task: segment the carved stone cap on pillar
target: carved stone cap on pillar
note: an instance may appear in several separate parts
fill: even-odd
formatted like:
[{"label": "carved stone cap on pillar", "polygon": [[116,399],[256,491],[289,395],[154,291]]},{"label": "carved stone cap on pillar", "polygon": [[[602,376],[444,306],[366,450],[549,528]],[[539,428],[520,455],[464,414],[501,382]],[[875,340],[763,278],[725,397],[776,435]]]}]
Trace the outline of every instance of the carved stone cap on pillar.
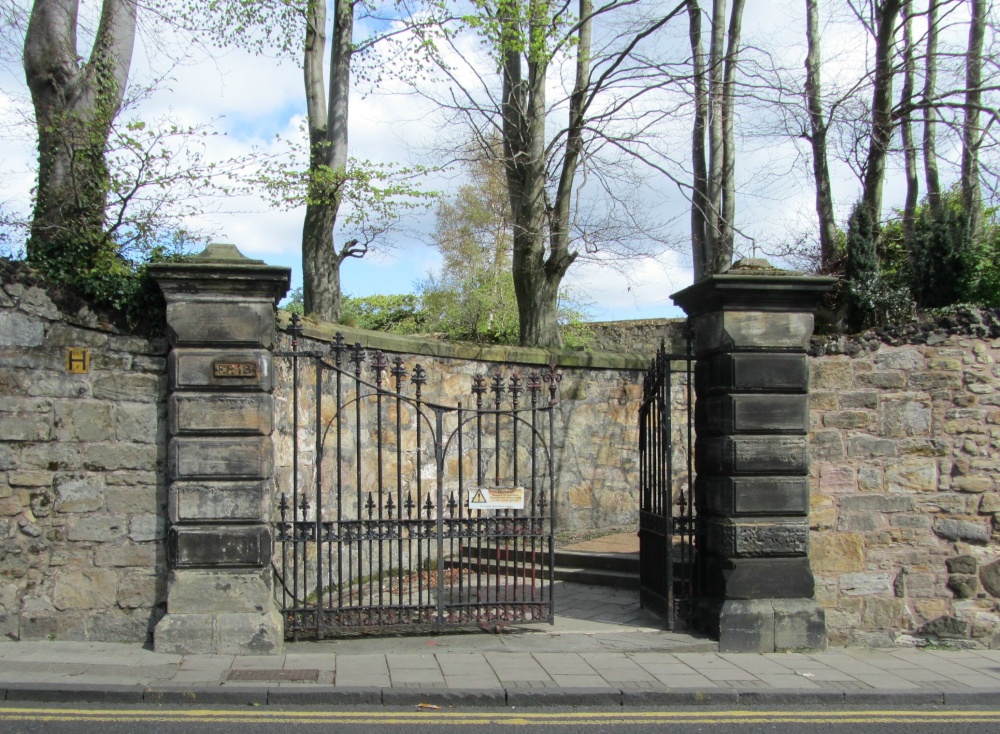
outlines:
[{"label": "carved stone cap on pillar", "polygon": [[174,262],[160,263],[149,265],[149,272],[161,287],[168,303],[180,298],[189,299],[215,294],[236,295],[244,298],[271,300],[275,306],[287,292],[290,285],[291,268],[266,265],[263,261],[249,258],[243,255],[234,244],[209,244],[202,253]]},{"label": "carved stone cap on pillar", "polygon": [[838,278],[823,276],[807,276],[795,271],[782,270],[774,267],[766,260],[761,258],[748,258],[736,262],[727,272],[712,275],[671,296],[672,300],[684,310],[689,317],[697,317],[709,312],[750,310],[748,311],[814,313],[823,295],[832,289]]}]

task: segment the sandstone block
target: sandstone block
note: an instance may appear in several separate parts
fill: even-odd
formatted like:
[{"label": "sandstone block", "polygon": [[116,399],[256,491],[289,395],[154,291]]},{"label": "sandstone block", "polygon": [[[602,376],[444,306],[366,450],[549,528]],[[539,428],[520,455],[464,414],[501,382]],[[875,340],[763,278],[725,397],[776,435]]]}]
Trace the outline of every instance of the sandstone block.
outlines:
[{"label": "sandstone block", "polygon": [[127,525],[125,518],[120,516],[90,515],[69,521],[68,539],[72,541],[117,542],[124,538]]},{"label": "sandstone block", "polygon": [[958,574],[976,574],[978,571],[978,561],[976,557],[972,555],[963,555],[947,559],[946,566],[949,573]]},{"label": "sandstone block", "polygon": [[740,392],[805,392],[809,383],[808,364],[806,354],[766,354],[738,353],[720,355],[708,361],[700,361],[696,369],[696,387],[700,395],[717,390]]},{"label": "sandstone block", "polygon": [[839,533],[818,533],[812,535],[809,550],[809,556],[812,568],[816,574],[825,575],[839,574],[860,571],[866,567],[864,552],[863,536],[858,533]]},{"label": "sandstone block", "polygon": [[711,552],[728,557],[760,557],[805,555],[808,550],[808,527],[804,522],[794,521],[784,521],[757,522],[737,521],[721,522],[710,520],[706,523],[707,545]]},{"label": "sandstone block", "polygon": [[0,441],[16,441],[20,442],[39,441],[49,441],[52,433],[52,421],[50,415],[33,415],[13,413],[6,413],[0,421]]},{"label": "sandstone block", "polygon": [[144,542],[158,540],[162,540],[166,534],[166,519],[159,514],[147,513],[135,515],[130,519],[128,537],[134,542]]},{"label": "sandstone block", "polygon": [[157,565],[157,546],[152,543],[142,543],[138,544],[112,545],[105,544],[97,547],[95,554],[95,564],[100,567],[137,567],[151,569]]},{"label": "sandstone block", "polygon": [[905,437],[928,436],[931,428],[931,409],[929,403],[910,400],[884,400],[879,408],[880,422],[880,434],[884,437]]},{"label": "sandstone block", "polygon": [[953,490],[969,493],[980,494],[992,490],[994,485],[992,478],[985,476],[957,476],[952,478],[951,485]]},{"label": "sandstone block", "polygon": [[917,635],[930,636],[945,639],[964,639],[969,637],[970,629],[969,623],[952,616],[941,616],[919,627],[917,631]]},{"label": "sandstone block", "polygon": [[55,572],[53,602],[57,610],[78,609],[106,609],[115,603],[117,584],[117,575],[112,571],[81,566],[77,567],[66,567]]},{"label": "sandstone block", "polygon": [[[260,522],[269,518],[273,484],[269,481],[244,481],[240,482],[175,482],[170,486],[168,508],[171,522],[180,523],[215,522],[222,520],[234,522]],[[584,492],[588,503],[593,501],[592,490]],[[574,490],[580,488],[571,488],[569,501],[574,502]]]},{"label": "sandstone block", "polygon": [[139,443],[156,443],[164,440],[165,434],[160,428],[160,409],[157,404],[135,403],[122,403],[115,406],[114,417],[114,428],[116,437],[120,441],[127,441]]},{"label": "sandstone block", "polygon": [[853,386],[853,371],[851,361],[845,358],[834,358],[827,360],[813,360],[810,366],[810,384],[813,389],[826,390],[850,390]]},{"label": "sandstone block", "polygon": [[272,430],[272,420],[273,406],[271,396],[267,394],[214,394],[200,395],[193,393],[175,394],[169,400],[170,431],[174,435],[189,433],[228,433],[269,435]]},{"label": "sandstone block", "polygon": [[250,613],[267,611],[271,607],[273,596],[270,580],[270,568],[259,571],[176,570],[170,573],[169,584],[168,609],[171,614],[229,613]]},{"label": "sandstone block", "polygon": [[874,363],[879,369],[901,369],[909,371],[920,370],[924,365],[924,356],[917,348],[907,347],[898,348],[884,347],[875,355]]},{"label": "sandstone block", "polygon": [[703,487],[698,488],[700,506],[722,515],[804,515],[808,512],[809,492],[807,479],[803,477],[780,477],[715,477],[697,480]]},{"label": "sandstone block", "polygon": [[948,588],[952,590],[957,598],[964,599],[969,599],[976,598],[981,588],[978,577],[973,574],[950,574],[947,583]]},{"label": "sandstone block", "polygon": [[807,441],[803,438],[784,436],[737,436],[712,439],[698,439],[696,453],[697,471],[712,474],[806,474],[809,459]]},{"label": "sandstone block", "polygon": [[158,587],[159,580],[157,575],[147,572],[131,572],[123,574],[119,583],[116,600],[119,607],[126,609],[144,608],[149,609],[155,606],[159,600]]},{"label": "sandstone block", "polygon": [[[234,391],[255,391],[268,392],[272,389],[273,381],[270,352],[258,349],[230,350],[184,348],[172,350],[168,359],[168,366],[171,388],[176,391],[215,389]],[[216,375],[216,364],[240,364],[253,365],[256,369],[252,376],[236,376]]]},{"label": "sandstone block", "polygon": [[194,346],[208,344],[227,344],[270,347],[273,341],[274,329],[274,307],[270,300],[245,300],[234,298],[227,302],[215,300],[202,300],[167,301],[167,322],[171,343],[176,346]]},{"label": "sandstone block", "polygon": [[845,445],[840,430],[826,430],[824,431],[817,431],[810,436],[809,444],[810,454],[818,461],[836,461],[846,456]]},{"label": "sandstone block", "polygon": [[898,450],[894,441],[867,435],[857,435],[849,437],[847,445],[848,455],[853,458],[873,458],[894,457],[898,456]]},{"label": "sandstone block", "polygon": [[61,401],[55,404],[54,431],[56,439],[64,441],[84,441],[89,442],[107,441],[115,439],[111,415],[112,404],[95,401]]},{"label": "sandstone block", "polygon": [[936,460],[920,458],[907,458],[886,468],[885,473],[886,484],[890,492],[906,492],[911,491],[932,492],[938,489],[938,473]]},{"label": "sandstone block", "polygon": [[237,438],[173,438],[170,443],[168,457],[169,472],[172,479],[265,479],[270,477],[273,469],[273,451],[270,437],[241,437]]},{"label": "sandstone block", "polygon": [[141,373],[123,374],[119,373],[101,376],[95,379],[93,385],[93,394],[95,398],[116,401],[139,402],[156,402],[162,399],[165,382],[156,374]]},{"label": "sandstone block", "polygon": [[168,546],[175,568],[256,567],[267,566],[271,557],[271,539],[270,528],[265,525],[235,526],[230,525],[216,525],[211,527],[177,526],[171,527],[168,534]]},{"label": "sandstone block", "polygon": [[914,498],[903,495],[865,495],[854,495],[841,497],[839,505],[842,512],[871,513],[881,513],[910,512],[915,508]]},{"label": "sandstone block", "polygon": [[879,594],[888,595],[893,594],[893,574],[886,572],[854,572],[842,574],[839,578],[841,593],[854,596],[866,596]]}]

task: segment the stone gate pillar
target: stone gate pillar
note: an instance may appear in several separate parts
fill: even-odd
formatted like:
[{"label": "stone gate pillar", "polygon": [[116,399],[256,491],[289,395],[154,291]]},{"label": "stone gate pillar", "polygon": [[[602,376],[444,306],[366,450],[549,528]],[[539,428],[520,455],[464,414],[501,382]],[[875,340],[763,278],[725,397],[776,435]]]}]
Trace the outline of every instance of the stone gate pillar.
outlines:
[{"label": "stone gate pillar", "polygon": [[699,543],[699,561],[704,581],[696,612],[707,631],[718,636],[722,652],[763,652],[826,648],[825,611],[814,598],[814,580],[808,556],[809,467],[808,436],[809,425],[807,348],[813,331],[814,313],[823,294],[835,284],[835,278],[805,276],[773,268],[765,259],[741,260],[724,274],[713,275],[672,296],[673,300],[686,311],[693,327],[696,364],[696,500],[703,535]]},{"label": "stone gate pillar", "polygon": [[272,490],[273,450],[270,436],[273,425],[271,350],[275,331],[275,306],[288,290],[291,271],[244,257],[235,246],[216,244],[182,262],[157,264],[149,267],[167,301],[167,326],[171,349],[169,359],[168,536],[169,574],[166,613],[154,630],[155,650],[180,653],[255,654],[281,653],[284,627],[273,602],[270,565],[272,544],[269,521]]}]

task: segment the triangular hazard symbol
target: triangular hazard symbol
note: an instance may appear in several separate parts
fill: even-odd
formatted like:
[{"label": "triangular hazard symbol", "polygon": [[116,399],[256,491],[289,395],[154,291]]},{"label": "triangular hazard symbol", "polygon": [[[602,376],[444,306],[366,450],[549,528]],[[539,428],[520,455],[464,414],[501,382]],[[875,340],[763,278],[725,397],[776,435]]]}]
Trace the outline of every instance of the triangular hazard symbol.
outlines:
[{"label": "triangular hazard symbol", "polygon": [[487,501],[483,494],[481,490],[477,490],[476,494],[471,501],[470,504],[485,504]]}]

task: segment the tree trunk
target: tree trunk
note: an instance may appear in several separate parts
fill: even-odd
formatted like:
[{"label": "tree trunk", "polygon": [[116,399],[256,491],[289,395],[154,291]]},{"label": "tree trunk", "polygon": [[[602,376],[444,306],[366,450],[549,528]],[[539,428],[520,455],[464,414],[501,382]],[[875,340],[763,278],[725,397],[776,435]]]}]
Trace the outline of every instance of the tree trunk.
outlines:
[{"label": "tree trunk", "polygon": [[39,171],[32,223],[26,249],[29,260],[57,265],[68,277],[96,268],[103,255],[117,252],[105,230],[105,210],[110,181],[104,152],[111,126],[120,109],[128,77],[135,38],[136,6],[133,0],[104,0],[91,57],[82,65],[77,55],[78,4],[76,0],[35,0],[25,37],[24,68],[34,107],[38,137]]},{"label": "tree trunk", "polygon": [[694,100],[694,119],[692,139],[693,182],[691,208],[691,226],[693,273],[695,283],[710,274],[713,258],[707,231],[709,212],[705,138],[707,129],[708,103],[705,75],[705,60],[701,27],[701,11],[697,0],[688,0],[689,34],[692,53],[692,76]]},{"label": "tree trunk", "polygon": [[967,224],[967,243],[973,247],[979,244],[983,229],[983,217],[978,155],[981,134],[980,111],[982,92],[982,58],[987,6],[986,0],[971,0],[971,15],[966,63],[966,86],[961,174],[961,186],[962,202]]},{"label": "tree trunk", "polygon": [[724,102],[723,83],[725,63],[725,40],[726,0],[713,0],[712,24],[710,38],[708,76],[708,133],[709,137],[708,184],[708,196],[709,204],[707,236],[712,257],[709,261],[709,267],[712,273],[718,272],[718,255],[722,233],[721,224],[723,191],[724,143]]},{"label": "tree trunk", "polygon": [[806,61],[806,81],[805,88],[810,121],[810,141],[812,149],[812,159],[816,191],[816,209],[818,218],[821,256],[821,269],[829,273],[840,255],[832,192],[827,155],[827,124],[823,109],[821,74],[821,56],[817,0],[806,0],[807,20],[806,30],[808,50]]},{"label": "tree trunk", "polygon": [[874,226],[878,227],[881,217],[883,187],[890,142],[892,134],[892,104],[893,54],[896,22],[901,8],[901,0],[885,0],[877,7],[874,90],[872,104],[872,127],[868,154],[864,174],[862,199],[866,206]]},{"label": "tree trunk", "polygon": [[903,213],[903,228],[906,242],[912,241],[915,217],[919,194],[919,181],[917,161],[917,152],[912,129],[912,102],[915,83],[915,70],[911,12],[908,4],[903,9],[903,67],[904,77],[900,101],[901,117],[900,122],[903,147],[906,184],[906,194]]},{"label": "tree trunk", "polygon": [[348,254],[336,251],[333,234],[342,198],[338,177],[346,174],[348,137],[348,106],[353,27],[353,4],[347,0],[335,0],[333,30],[330,51],[329,101],[327,105],[323,68],[326,40],[326,0],[310,0],[307,6],[303,69],[310,143],[309,188],[302,234],[304,312],[323,320],[338,322],[341,315],[340,267]]},{"label": "tree trunk", "polygon": [[722,203],[719,227],[720,236],[715,254],[715,272],[724,272],[732,263],[734,248],[735,194],[735,168],[736,152],[734,134],[735,81],[740,47],[741,23],[745,0],[734,0],[730,17],[722,92],[723,132],[722,167]]},{"label": "tree trunk", "polygon": [[923,150],[923,158],[928,202],[932,211],[936,215],[940,213],[941,205],[941,192],[937,161],[936,136],[937,112],[931,104],[936,93],[938,24],[937,17],[939,0],[928,0],[928,24],[926,48],[925,75],[923,98],[924,109]]}]

